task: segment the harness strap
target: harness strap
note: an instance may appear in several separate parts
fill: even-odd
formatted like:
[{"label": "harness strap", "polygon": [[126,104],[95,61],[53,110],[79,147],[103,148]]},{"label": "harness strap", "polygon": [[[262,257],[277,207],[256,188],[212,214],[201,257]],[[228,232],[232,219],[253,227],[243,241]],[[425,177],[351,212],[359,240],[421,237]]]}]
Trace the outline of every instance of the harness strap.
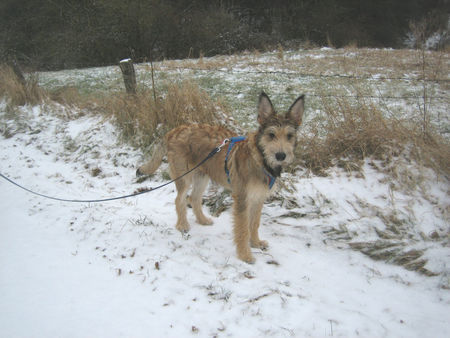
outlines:
[{"label": "harness strap", "polygon": [[[235,144],[242,141],[246,140],[246,136],[239,136],[235,137],[232,137],[229,139],[229,143],[225,159],[224,166],[225,172],[227,176],[227,180],[229,184],[231,184],[230,175],[230,173],[228,167],[228,158],[231,151]],[[275,183],[276,179],[277,178],[273,176],[264,168],[263,167],[263,171],[266,176],[269,189],[271,189]]]},{"label": "harness strap", "polygon": [[225,171],[227,176],[227,180],[229,184],[231,184],[230,177],[230,175],[228,167],[228,158],[231,151],[234,146],[237,142],[240,142],[246,140],[246,137],[244,136],[239,136],[235,137],[231,137],[229,140],[229,143],[225,159],[224,166]]},{"label": "harness strap", "polygon": [[276,179],[276,177],[272,176],[267,170],[263,168],[263,170],[268,180],[268,185],[270,190],[271,189],[275,183]]}]

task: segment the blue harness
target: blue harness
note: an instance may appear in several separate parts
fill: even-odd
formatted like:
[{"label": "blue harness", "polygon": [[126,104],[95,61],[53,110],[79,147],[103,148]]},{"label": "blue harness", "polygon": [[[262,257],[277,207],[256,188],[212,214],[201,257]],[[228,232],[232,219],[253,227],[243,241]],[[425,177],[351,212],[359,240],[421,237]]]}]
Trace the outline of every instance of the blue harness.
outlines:
[{"label": "blue harness", "polygon": [[[230,178],[230,174],[228,168],[228,158],[231,151],[235,144],[242,141],[246,140],[246,136],[239,136],[235,137],[231,137],[229,140],[229,143],[225,159],[224,167],[227,177],[228,183],[231,184]],[[271,189],[275,183],[276,179],[276,177],[274,177],[263,168],[264,174],[266,175],[267,179],[267,183],[269,187],[269,189]]]}]

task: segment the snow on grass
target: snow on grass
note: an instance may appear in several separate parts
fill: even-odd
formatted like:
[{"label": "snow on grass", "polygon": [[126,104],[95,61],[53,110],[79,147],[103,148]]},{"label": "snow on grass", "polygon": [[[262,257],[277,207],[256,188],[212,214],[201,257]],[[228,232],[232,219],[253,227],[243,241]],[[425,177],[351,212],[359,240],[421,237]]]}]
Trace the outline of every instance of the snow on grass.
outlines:
[{"label": "snow on grass", "polygon": [[[222,100],[229,106],[235,117],[245,128],[255,127],[253,115],[257,98],[261,90],[265,90],[278,107],[288,107],[299,94],[306,94],[311,112],[324,110],[322,98],[344,95],[357,102],[374,103],[390,116],[403,117],[407,114],[409,118],[422,118],[423,106],[425,102],[431,123],[442,133],[448,135],[450,126],[449,116],[447,112],[449,75],[447,70],[450,65],[449,53],[427,52],[425,62],[425,77],[430,80],[441,79],[445,81],[428,81],[423,83],[422,65],[419,52],[411,50],[373,49],[322,49],[283,51],[281,58],[279,52],[256,53],[185,60],[166,60],[154,63],[156,89],[157,95],[163,95],[169,84],[180,83],[188,79],[197,82],[212,98]],[[70,70],[55,72],[43,72],[39,74],[40,84],[48,90],[68,86],[77,88],[83,93],[109,92],[115,90],[124,90],[121,72],[118,66]],[[138,88],[152,88],[151,68],[149,64],[135,64]],[[424,85],[427,97],[424,101]]]},{"label": "snow on grass", "polygon": [[[223,212],[209,228],[195,224],[193,214],[188,213],[192,228],[189,236],[182,236],[174,227],[176,220],[174,200],[176,194],[174,185],[134,198],[99,204],[72,204],[41,199],[1,180],[0,269],[0,334],[6,337],[126,337],[237,336],[241,337],[280,336],[446,337],[450,336],[448,276],[449,248],[431,240],[416,243],[426,249],[428,268],[439,275],[428,277],[399,266],[376,261],[348,247],[346,243],[330,237],[330,230],[345,229],[336,237],[357,235],[356,241],[371,241],[374,237],[374,226],[384,230],[380,215],[392,209],[417,217],[418,231],[428,233],[448,231],[448,224],[435,207],[448,204],[447,187],[429,180],[428,200],[414,193],[410,196],[392,191],[381,173],[367,164],[364,168],[365,178],[350,177],[337,170],[328,177],[283,176],[291,193],[281,192],[264,206],[260,234],[271,244],[268,251],[253,250],[257,260],[253,266],[236,259],[231,229],[232,219],[230,211]],[[157,185],[164,181],[158,174],[149,182],[137,184],[134,177],[136,165],[143,162],[141,153],[119,141],[119,133],[114,126],[100,117],[80,114],[77,119],[69,119],[61,106],[22,107],[20,118],[12,119],[2,104],[0,119],[10,132],[0,139],[0,172],[32,189],[58,197],[81,198],[99,198],[128,194],[141,187]]]}]

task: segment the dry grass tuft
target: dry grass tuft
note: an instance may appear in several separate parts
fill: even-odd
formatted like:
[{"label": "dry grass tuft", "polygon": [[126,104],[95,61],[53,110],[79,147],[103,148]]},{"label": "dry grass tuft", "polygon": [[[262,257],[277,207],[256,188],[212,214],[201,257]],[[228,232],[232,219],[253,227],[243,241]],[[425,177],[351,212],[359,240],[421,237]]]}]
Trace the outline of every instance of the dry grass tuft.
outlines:
[{"label": "dry grass tuft", "polygon": [[337,166],[350,171],[359,171],[364,159],[370,158],[382,161],[387,167],[402,154],[408,157],[408,160],[414,160],[441,173],[450,174],[450,143],[431,130],[423,131],[423,126],[413,122],[385,116],[376,104],[361,101],[353,102],[346,98],[336,98],[322,97],[322,103],[327,114],[319,116],[310,123],[310,128],[301,135],[297,153],[300,165],[307,168],[314,174],[324,176],[327,169],[333,166]]},{"label": "dry grass tuft", "polygon": [[427,260],[423,258],[424,252],[425,251],[413,249],[408,249],[405,243],[398,241],[381,241],[369,242],[360,242],[350,243],[350,247],[361,252],[375,260],[381,260],[390,263],[402,266],[411,271],[416,271],[427,276],[436,276],[437,274],[425,268]]},{"label": "dry grass tuft", "polygon": [[88,98],[85,96],[83,96],[77,88],[73,86],[64,86],[49,92],[49,98],[53,101],[57,102],[65,106],[82,106],[87,103]]},{"label": "dry grass tuft", "polygon": [[186,81],[179,85],[175,84],[169,85],[167,92],[164,97],[157,98],[156,103],[150,90],[142,91],[135,95],[119,94],[106,96],[96,102],[94,109],[95,109],[113,117],[121,129],[123,137],[137,146],[145,148],[152,144],[155,139],[161,137],[168,131],[175,127],[183,124],[200,123],[216,124],[227,119],[228,116],[224,107],[220,102],[216,102],[211,99],[206,92],[202,91],[195,83]]},{"label": "dry grass tuft", "polygon": [[120,92],[102,94],[98,93],[83,94],[75,87],[63,87],[47,93],[38,86],[37,76],[31,75],[24,81],[19,78],[10,66],[2,65],[0,69],[0,75],[2,79],[0,83],[0,97],[7,98],[8,104],[12,107],[28,104],[32,105],[41,103],[47,97],[52,101],[57,102],[65,106],[75,107],[81,110],[101,113],[109,117],[113,117],[120,129],[124,139],[139,147],[146,148],[157,138],[161,137],[169,130],[182,124],[201,123],[207,123],[211,124],[224,123],[233,124],[222,102],[212,100],[209,95],[193,82],[187,81],[180,84],[170,84],[163,97],[158,97],[155,102],[154,96],[150,89],[142,90],[135,95],[130,95]]},{"label": "dry grass tuft", "polygon": [[38,85],[38,79],[36,75],[32,73],[27,79],[21,79],[16,75],[11,67],[3,63],[0,67],[0,78],[2,79],[0,82],[0,97],[7,97],[11,106],[21,106],[26,104],[30,104],[32,105],[40,103],[45,97],[45,93]]}]

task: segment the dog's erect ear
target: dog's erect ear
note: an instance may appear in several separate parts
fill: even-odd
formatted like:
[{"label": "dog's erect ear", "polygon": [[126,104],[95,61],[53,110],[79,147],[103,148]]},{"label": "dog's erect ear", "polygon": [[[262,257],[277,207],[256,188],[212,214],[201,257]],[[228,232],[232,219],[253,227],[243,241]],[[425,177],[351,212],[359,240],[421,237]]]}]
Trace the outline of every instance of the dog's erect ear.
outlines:
[{"label": "dog's erect ear", "polygon": [[259,97],[258,110],[258,119],[257,119],[259,124],[263,124],[268,118],[274,114],[275,114],[275,111],[271,102],[268,96],[263,92],[262,92]]},{"label": "dog's erect ear", "polygon": [[294,122],[294,124],[298,126],[301,125],[303,116],[304,108],[304,95],[301,95],[301,96],[297,98],[291,106],[286,114],[286,118]]}]

